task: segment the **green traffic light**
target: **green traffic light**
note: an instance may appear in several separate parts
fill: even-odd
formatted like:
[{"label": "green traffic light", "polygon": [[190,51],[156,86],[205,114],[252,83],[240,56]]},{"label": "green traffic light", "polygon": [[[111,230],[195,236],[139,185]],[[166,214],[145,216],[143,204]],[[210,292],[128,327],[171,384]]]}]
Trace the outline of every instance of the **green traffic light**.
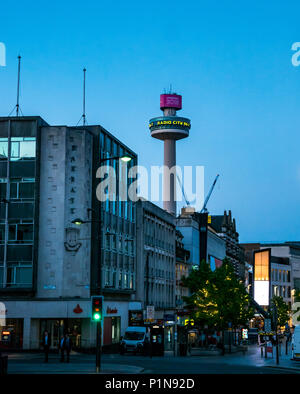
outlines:
[{"label": "green traffic light", "polygon": [[101,315],[99,313],[95,313],[94,316],[94,320],[100,320],[101,319]]}]

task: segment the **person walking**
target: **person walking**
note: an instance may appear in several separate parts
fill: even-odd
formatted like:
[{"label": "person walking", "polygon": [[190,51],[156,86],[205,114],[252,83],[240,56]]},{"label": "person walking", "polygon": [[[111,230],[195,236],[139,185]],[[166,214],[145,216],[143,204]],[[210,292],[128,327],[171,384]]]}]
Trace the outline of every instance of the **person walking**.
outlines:
[{"label": "person walking", "polygon": [[65,334],[64,337],[62,337],[60,344],[61,353],[61,357],[60,361],[63,362],[64,362],[64,356],[66,350],[67,359],[67,362],[71,361],[70,360],[70,354],[72,347],[72,341],[68,334]]},{"label": "person walking", "polygon": [[49,350],[51,344],[50,342],[50,338],[49,334],[47,330],[45,330],[43,336],[42,344],[44,351],[45,357],[44,362],[46,363],[48,362],[48,358]]}]

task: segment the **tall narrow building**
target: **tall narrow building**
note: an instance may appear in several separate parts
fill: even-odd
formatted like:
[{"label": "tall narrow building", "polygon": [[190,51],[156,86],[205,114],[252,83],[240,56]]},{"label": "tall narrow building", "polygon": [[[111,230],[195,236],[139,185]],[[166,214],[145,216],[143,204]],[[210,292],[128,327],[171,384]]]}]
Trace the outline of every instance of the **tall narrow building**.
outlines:
[{"label": "tall narrow building", "polygon": [[164,164],[163,187],[163,208],[168,212],[176,216],[176,173],[173,169],[176,164],[176,141],[188,137],[191,124],[189,118],[178,117],[176,112],[182,109],[182,96],[175,94],[161,94],[160,99],[160,108],[163,112],[163,116],[150,119],[149,129],[150,127],[151,136],[164,141]]}]

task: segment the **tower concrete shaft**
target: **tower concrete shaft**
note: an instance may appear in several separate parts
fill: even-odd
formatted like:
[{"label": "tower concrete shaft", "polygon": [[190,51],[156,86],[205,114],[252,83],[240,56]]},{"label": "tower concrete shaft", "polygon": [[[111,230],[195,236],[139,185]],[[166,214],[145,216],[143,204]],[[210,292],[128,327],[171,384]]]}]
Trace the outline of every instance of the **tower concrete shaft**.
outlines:
[{"label": "tower concrete shaft", "polygon": [[176,215],[176,170],[174,166],[176,166],[176,140],[172,139],[165,139],[164,142],[164,163],[163,186],[163,208],[168,212],[172,214]]}]

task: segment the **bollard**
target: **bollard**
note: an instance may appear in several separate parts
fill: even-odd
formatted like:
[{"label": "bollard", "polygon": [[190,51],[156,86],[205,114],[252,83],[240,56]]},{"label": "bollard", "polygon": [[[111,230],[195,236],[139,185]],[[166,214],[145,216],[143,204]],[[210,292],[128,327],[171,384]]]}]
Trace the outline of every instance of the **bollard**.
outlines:
[{"label": "bollard", "polygon": [[8,360],[8,356],[0,356],[0,376],[8,375],[7,374]]}]

